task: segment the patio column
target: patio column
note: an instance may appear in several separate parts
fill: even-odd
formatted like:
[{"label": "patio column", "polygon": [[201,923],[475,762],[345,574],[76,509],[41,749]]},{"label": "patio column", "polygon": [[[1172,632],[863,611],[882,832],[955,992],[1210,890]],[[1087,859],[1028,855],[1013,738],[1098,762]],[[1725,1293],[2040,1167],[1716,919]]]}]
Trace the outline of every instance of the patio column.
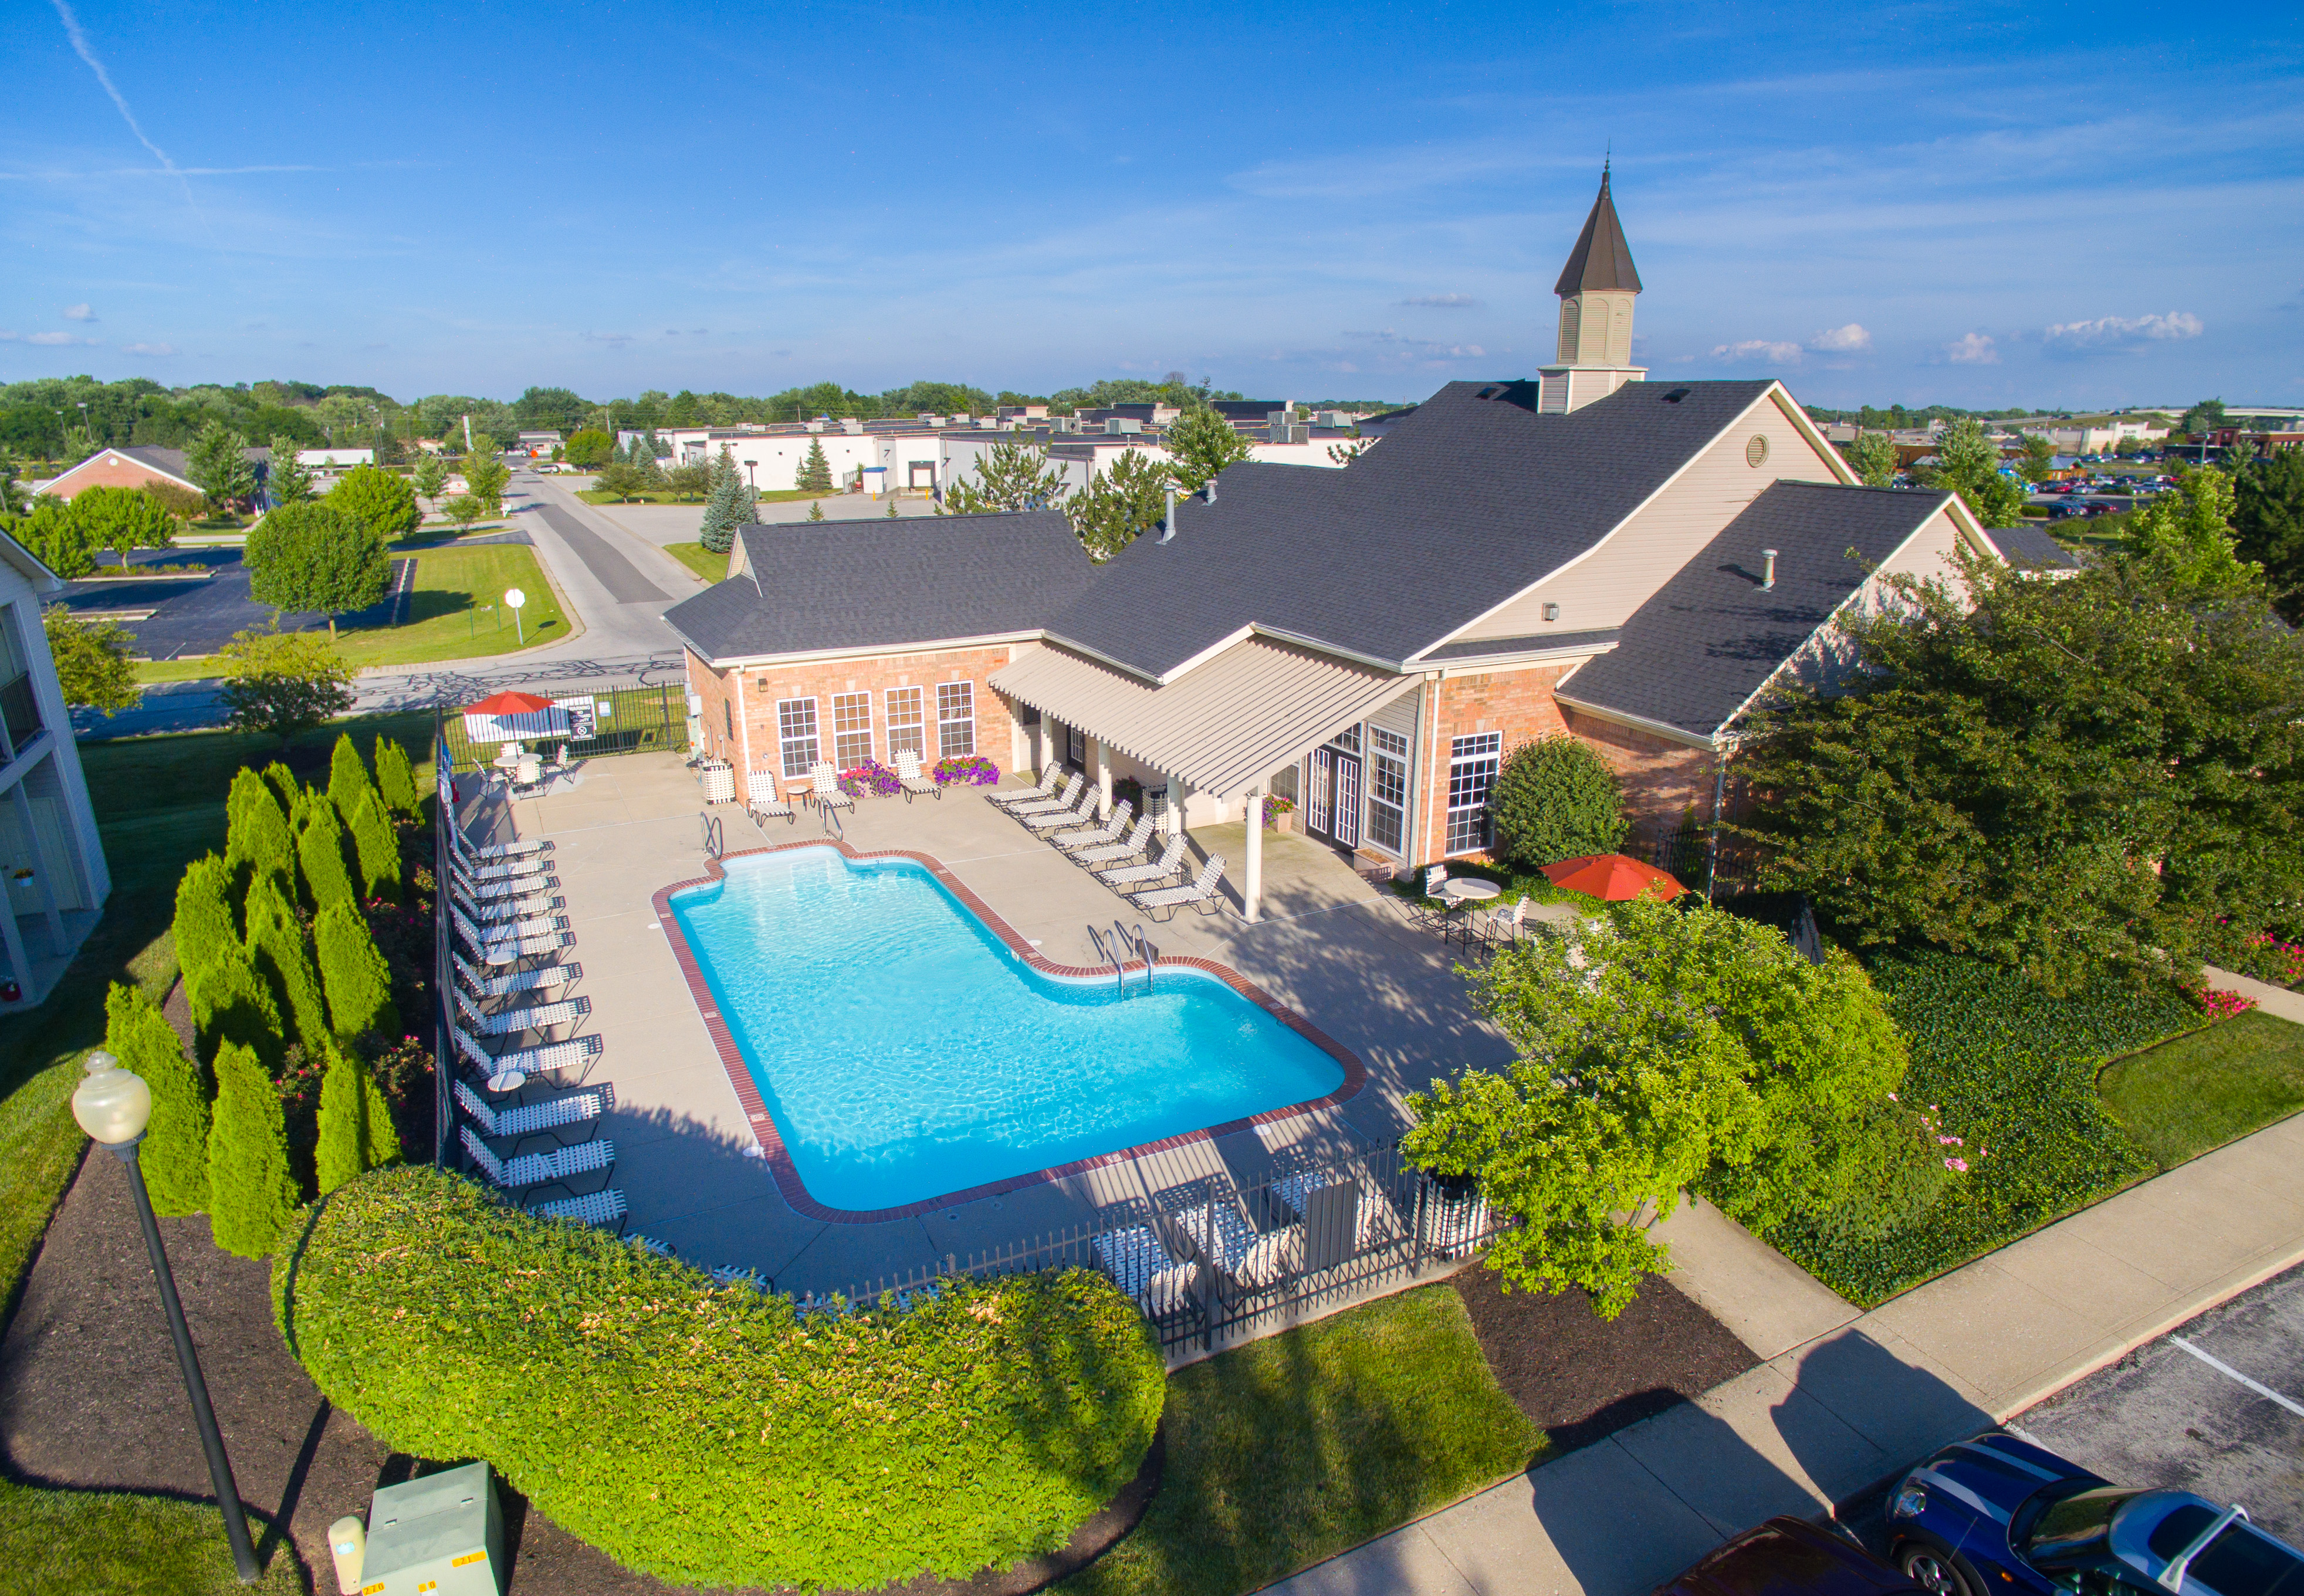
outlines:
[{"label": "patio column", "polygon": [[1170,775],[1168,781],[1168,810],[1164,818],[1165,834],[1172,836],[1185,835],[1184,809],[1190,790],[1187,781],[1180,775]]},{"label": "patio column", "polygon": [[1044,711],[1038,726],[1038,771],[1044,773],[1055,764],[1055,749],[1051,719]]},{"label": "patio column", "polygon": [[1246,836],[1244,850],[1243,917],[1250,925],[1260,920],[1260,902],[1262,860],[1263,784],[1259,783],[1248,790],[1243,801]]},{"label": "patio column", "polygon": [[1089,757],[1097,776],[1099,794],[1097,810],[1099,819],[1109,819],[1113,807],[1113,775],[1106,747],[1101,739],[1089,739]]}]

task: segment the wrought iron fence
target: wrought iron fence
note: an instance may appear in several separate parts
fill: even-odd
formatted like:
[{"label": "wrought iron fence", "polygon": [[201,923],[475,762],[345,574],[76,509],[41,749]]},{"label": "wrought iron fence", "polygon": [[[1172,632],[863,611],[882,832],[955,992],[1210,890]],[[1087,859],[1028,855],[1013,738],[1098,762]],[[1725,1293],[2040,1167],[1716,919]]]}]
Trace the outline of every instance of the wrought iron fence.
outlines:
[{"label": "wrought iron fence", "polygon": [[[684,683],[555,694],[554,701],[569,711],[572,731],[567,736],[546,735],[528,739],[556,755],[564,744],[568,761],[651,751],[684,751],[688,746],[687,689]],[[486,764],[496,755],[498,744],[473,742],[466,734],[462,717],[450,711],[445,718],[444,741],[459,767]]]},{"label": "wrought iron fence", "polygon": [[1684,885],[1701,893],[1710,882],[1715,897],[1749,888],[1756,878],[1758,859],[1751,844],[1724,832],[1719,838],[1715,855],[1709,829],[1700,825],[1654,829],[1631,840],[1627,851],[1674,875]]},{"label": "wrought iron fence", "polygon": [[[934,1290],[941,1279],[961,1275],[982,1278],[1062,1267],[1094,1268],[1108,1276],[1145,1313],[1171,1363],[1187,1361],[1453,1269],[1506,1228],[1468,1180],[1437,1177],[1406,1161],[1393,1144],[1339,1160],[1299,1162],[1262,1183],[1243,1185],[1221,1173],[1104,1208],[1085,1227],[1016,1240],[980,1253],[948,1254],[936,1264],[854,1284],[839,1297],[852,1305]],[[832,1296],[802,1298],[802,1310],[835,1305]]]}]

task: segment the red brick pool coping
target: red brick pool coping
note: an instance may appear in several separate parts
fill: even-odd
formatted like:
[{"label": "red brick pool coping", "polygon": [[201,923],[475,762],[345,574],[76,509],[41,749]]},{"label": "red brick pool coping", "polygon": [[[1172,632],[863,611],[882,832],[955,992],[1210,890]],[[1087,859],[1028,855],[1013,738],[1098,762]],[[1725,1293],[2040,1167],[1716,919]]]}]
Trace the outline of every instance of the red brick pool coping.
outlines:
[{"label": "red brick pool coping", "polygon": [[[1269,1124],[1347,1102],[1365,1085],[1368,1071],[1355,1054],[1224,964],[1196,957],[1160,957],[1155,967],[1190,968],[1213,975],[1340,1062],[1345,1077],[1337,1089],[1325,1096],[1138,1145],[898,1206],[866,1211],[832,1208],[809,1195],[670,904],[673,893],[724,880],[720,859],[707,859],[707,875],[667,885],[652,895],[655,912],[783,1197],[796,1212],[829,1223],[863,1224],[901,1220],[1006,1194],[1144,1156]],[[1048,961],[938,859],[924,853],[900,849],[860,851],[840,839],[827,837],[743,850],[724,856],[733,858],[815,848],[832,848],[851,861],[901,858],[923,866],[1032,968],[1055,976],[1096,978],[1108,972],[1102,967],[1066,967]],[[1141,960],[1122,967],[1132,972],[1146,968]]]}]

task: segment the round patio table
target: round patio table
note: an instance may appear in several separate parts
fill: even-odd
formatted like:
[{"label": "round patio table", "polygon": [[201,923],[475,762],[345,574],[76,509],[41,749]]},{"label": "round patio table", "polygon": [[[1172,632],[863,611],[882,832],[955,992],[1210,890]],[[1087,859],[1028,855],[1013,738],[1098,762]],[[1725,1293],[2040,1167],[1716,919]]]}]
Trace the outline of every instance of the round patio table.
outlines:
[{"label": "round patio table", "polygon": [[1446,904],[1450,919],[1444,929],[1444,941],[1448,937],[1460,937],[1469,947],[1470,940],[1470,922],[1466,911],[1472,903],[1492,900],[1501,896],[1502,888],[1495,882],[1477,878],[1451,878],[1442,883],[1436,895]]}]

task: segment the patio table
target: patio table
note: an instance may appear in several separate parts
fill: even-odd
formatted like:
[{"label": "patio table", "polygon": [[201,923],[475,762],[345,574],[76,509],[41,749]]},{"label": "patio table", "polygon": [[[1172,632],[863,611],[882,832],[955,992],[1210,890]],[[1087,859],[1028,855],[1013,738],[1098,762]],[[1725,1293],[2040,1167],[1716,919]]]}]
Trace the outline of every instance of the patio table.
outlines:
[{"label": "patio table", "polygon": [[1444,925],[1444,942],[1452,938],[1463,941],[1469,949],[1471,941],[1470,915],[1466,912],[1471,904],[1495,899],[1502,894],[1502,888],[1494,882],[1476,878],[1455,877],[1443,882],[1436,894],[1445,906],[1449,919]]}]

